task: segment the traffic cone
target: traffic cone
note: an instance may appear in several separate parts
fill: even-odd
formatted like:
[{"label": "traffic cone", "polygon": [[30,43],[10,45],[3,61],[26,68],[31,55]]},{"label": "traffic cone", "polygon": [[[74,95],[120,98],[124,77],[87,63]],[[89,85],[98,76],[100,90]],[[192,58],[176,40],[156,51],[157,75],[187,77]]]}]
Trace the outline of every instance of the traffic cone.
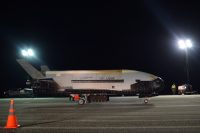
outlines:
[{"label": "traffic cone", "polygon": [[14,105],[14,101],[12,98],[10,101],[9,115],[8,116],[7,123],[5,127],[6,128],[17,128],[21,125],[18,125],[17,118],[15,115]]}]

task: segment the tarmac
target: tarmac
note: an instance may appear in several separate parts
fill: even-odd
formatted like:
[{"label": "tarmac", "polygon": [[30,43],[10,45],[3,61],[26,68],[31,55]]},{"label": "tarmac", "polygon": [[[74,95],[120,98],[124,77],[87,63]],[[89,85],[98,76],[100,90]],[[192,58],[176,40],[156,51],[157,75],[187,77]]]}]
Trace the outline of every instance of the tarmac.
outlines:
[{"label": "tarmac", "polygon": [[19,98],[14,99],[15,103],[15,113],[18,119],[18,121],[21,127],[16,129],[6,129],[2,128],[6,125],[9,107],[9,99],[0,99],[0,133],[62,133],[70,132],[77,133],[81,132],[86,133],[124,133],[128,132],[133,133],[155,133],[159,132],[164,133],[189,133],[193,132],[198,133],[200,132],[200,95],[177,95],[175,96],[160,96],[151,98],[148,104],[144,104],[142,99],[135,97],[112,97],[109,102],[99,103],[91,103],[83,105],[79,105],[75,102],[71,102],[66,98]]}]

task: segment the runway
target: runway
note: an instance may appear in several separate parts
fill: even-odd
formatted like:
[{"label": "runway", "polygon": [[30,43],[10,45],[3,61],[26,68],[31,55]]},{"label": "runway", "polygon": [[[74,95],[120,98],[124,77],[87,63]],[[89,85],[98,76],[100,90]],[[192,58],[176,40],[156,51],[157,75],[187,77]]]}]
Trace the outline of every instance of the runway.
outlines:
[{"label": "runway", "polygon": [[9,99],[0,99],[0,132],[35,133],[63,133],[68,132],[79,133],[77,132],[90,133],[96,132],[111,133],[131,132],[137,133],[137,132],[141,133],[145,132],[152,133],[159,132],[166,133],[170,132],[171,133],[186,132],[190,133],[193,132],[200,133],[200,95],[179,95],[177,96],[160,96],[151,98],[149,104],[144,104],[142,99],[135,97],[112,97],[109,102],[103,103],[91,103],[84,105],[78,105],[77,103],[71,102],[66,98],[23,98],[15,99],[15,109],[18,120],[21,127],[17,129],[8,130],[3,128],[5,126],[8,114],[9,104]]}]

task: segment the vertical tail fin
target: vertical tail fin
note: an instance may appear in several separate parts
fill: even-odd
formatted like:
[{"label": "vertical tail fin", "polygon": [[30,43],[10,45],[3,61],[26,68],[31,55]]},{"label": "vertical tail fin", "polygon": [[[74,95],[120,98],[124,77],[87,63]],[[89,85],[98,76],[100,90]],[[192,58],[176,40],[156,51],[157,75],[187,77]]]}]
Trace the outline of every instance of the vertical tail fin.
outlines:
[{"label": "vertical tail fin", "polygon": [[30,64],[24,59],[17,59],[17,61],[28,74],[34,79],[40,79],[44,78],[44,75],[34,67]]},{"label": "vertical tail fin", "polygon": [[42,65],[41,68],[41,73],[44,75],[46,75],[46,71],[49,71],[50,70],[48,66],[44,65]]}]

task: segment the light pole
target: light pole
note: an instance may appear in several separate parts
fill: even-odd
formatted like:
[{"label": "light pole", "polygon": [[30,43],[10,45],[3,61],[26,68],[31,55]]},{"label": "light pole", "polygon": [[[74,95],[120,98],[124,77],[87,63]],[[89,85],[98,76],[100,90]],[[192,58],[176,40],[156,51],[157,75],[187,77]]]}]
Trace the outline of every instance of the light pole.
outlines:
[{"label": "light pole", "polygon": [[[29,48],[30,49],[22,49],[21,51],[21,55],[28,60],[29,59],[33,57],[35,57],[35,53],[34,53],[33,49]],[[26,84],[29,88],[30,83],[30,79],[28,75],[27,78]]]},{"label": "light pole", "polygon": [[192,42],[188,39],[184,40],[179,40],[178,43],[180,49],[185,50],[185,57],[186,69],[187,83],[188,85],[190,81],[189,76],[189,68],[188,53],[188,49],[191,48],[192,48]]}]

